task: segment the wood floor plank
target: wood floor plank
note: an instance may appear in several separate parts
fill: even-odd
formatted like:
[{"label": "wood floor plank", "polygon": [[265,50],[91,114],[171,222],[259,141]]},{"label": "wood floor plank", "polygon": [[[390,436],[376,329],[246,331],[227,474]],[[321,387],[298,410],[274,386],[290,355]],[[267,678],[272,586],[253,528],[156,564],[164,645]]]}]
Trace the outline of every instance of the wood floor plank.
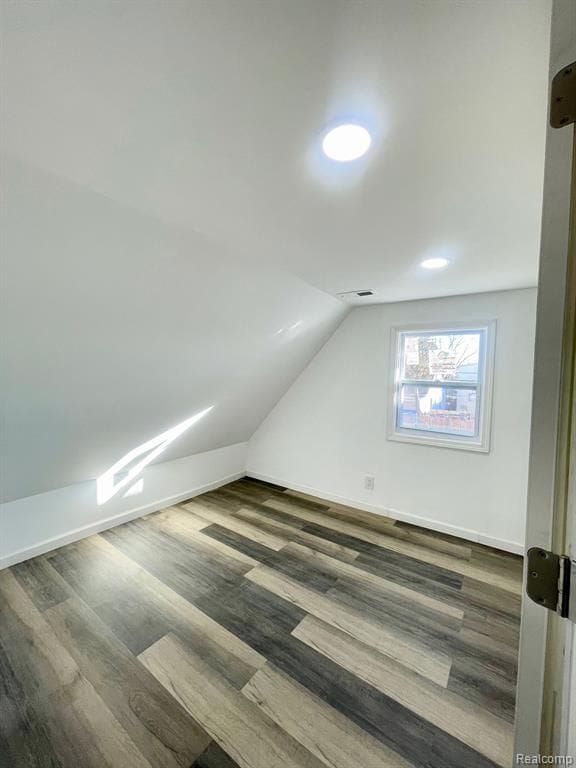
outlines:
[{"label": "wood floor plank", "polygon": [[[393,518],[324,500],[328,507],[326,515],[374,531],[381,531],[393,537],[409,541],[416,544],[422,544],[430,549],[438,551],[468,560],[471,556],[471,548],[467,541],[460,539],[438,536],[434,532],[408,525],[398,526]],[[287,490],[284,495],[295,497],[299,500],[323,501],[319,498],[295,491]]]},{"label": "wood floor plank", "polygon": [[[230,489],[229,493],[232,494],[245,505],[253,504],[259,506],[264,506],[268,501],[273,500],[283,501],[291,499],[282,492],[266,492],[262,494],[255,494],[248,491],[247,493],[242,487],[237,487],[233,489]],[[323,512],[328,509],[328,503],[322,504],[306,500],[298,500],[299,507],[310,511]]]},{"label": "wood floor plank", "polygon": [[244,494],[226,494],[235,499],[236,504],[235,509],[230,513],[235,515],[240,510],[248,510],[257,512],[271,520],[276,520],[292,528],[296,528],[300,529],[305,525],[305,521],[292,514],[281,511],[270,507],[261,502],[245,496]]},{"label": "wood floor plank", "polygon": [[110,545],[110,552],[97,547],[97,542],[104,541],[101,537],[91,537],[50,554],[47,559],[50,568],[68,584],[74,595],[78,596],[102,618],[132,652],[137,653],[170,631],[170,626],[162,612],[156,609],[154,600],[150,601],[149,596],[143,585],[133,577],[137,565],[130,560],[128,567],[112,554],[119,551]]},{"label": "wood floor plank", "polygon": [[504,644],[518,654],[520,631],[519,625],[503,616],[492,611],[467,608],[465,612],[463,623],[463,628],[475,632],[488,638]]},{"label": "wood floor plank", "polygon": [[472,549],[472,562],[488,571],[507,574],[518,580],[522,580],[523,576],[523,558],[519,555],[494,549],[476,544]]},{"label": "wood floor plank", "polygon": [[513,674],[512,676],[515,680],[517,671],[518,652],[516,644],[508,641],[508,638],[495,638],[489,635],[482,633],[470,628],[464,622],[459,634],[463,644],[473,645],[484,653],[501,659],[505,662],[513,667]]},{"label": "wood floor plank", "polygon": [[328,523],[330,528],[353,537],[422,561],[475,579],[489,583],[517,594],[521,592],[521,580],[512,574],[488,571],[479,564],[461,559],[438,551],[434,551],[409,541],[396,539],[382,531],[372,531],[343,521],[331,519],[327,524],[327,515],[317,512],[302,509],[295,503],[281,499],[271,499],[266,501],[265,505],[297,515],[318,525],[326,527]]},{"label": "wood floor plank", "polygon": [[305,617],[304,612],[254,584],[248,583],[234,589],[234,595],[224,594],[216,600],[202,599],[202,607],[216,620],[268,658],[270,662],[367,732],[415,765],[425,768],[468,768],[494,766],[490,760],[412,712],[401,704],[286,632],[291,632]]},{"label": "wood floor plank", "polygon": [[51,742],[50,723],[42,713],[37,711],[37,706],[40,702],[34,700],[26,690],[28,680],[19,671],[19,660],[9,657],[4,647],[9,641],[7,623],[11,619],[3,614],[2,619],[6,624],[0,631],[0,765],[12,768],[62,768],[63,764],[60,760]]},{"label": "wood floor plank", "polygon": [[181,507],[173,506],[161,510],[143,519],[149,523],[185,541],[189,540],[196,544],[197,540],[195,534],[207,526],[208,522],[188,513]]},{"label": "wood floor plank", "polygon": [[355,768],[359,765],[374,768],[409,768],[409,764],[396,752],[391,750],[336,710],[311,693],[304,687],[267,663],[242,689],[244,695],[317,758],[331,768]]},{"label": "wood floor plank", "polygon": [[336,601],[339,605],[354,611],[359,611],[375,623],[384,623],[388,626],[406,634],[432,651],[443,652],[454,661],[458,659],[471,668],[482,669],[482,676],[492,679],[498,679],[503,688],[509,687],[510,697],[514,696],[514,687],[517,674],[516,651],[506,645],[464,628],[452,618],[443,618],[437,614],[426,610],[412,610],[401,603],[395,603],[367,589],[358,590],[347,585],[338,584],[335,588],[329,590],[325,595]]},{"label": "wood floor plank", "polygon": [[296,498],[300,504],[302,500],[314,502],[328,508],[330,514],[350,522],[363,523],[369,526],[374,530],[386,529],[390,526],[394,525],[395,521],[391,518],[371,513],[339,503],[323,499],[309,494],[287,489],[284,496]]},{"label": "wood floor plank", "polygon": [[45,556],[40,556],[21,563],[12,567],[11,572],[25,590],[37,608],[42,611],[68,598],[72,593],[69,587],[61,578],[55,576],[54,572],[50,567]]},{"label": "wood floor plank", "polygon": [[217,541],[231,549],[240,552],[252,561],[257,563],[266,561],[269,556],[277,551],[261,544],[227,527],[214,523],[209,525],[204,530],[204,535]]},{"label": "wood floor plank", "polygon": [[325,593],[334,588],[338,584],[339,576],[328,568],[322,562],[312,559],[304,560],[299,553],[292,551],[288,545],[264,563],[285,576],[306,586],[318,592]]},{"label": "wood floor plank", "polygon": [[284,547],[280,550],[276,551],[263,546],[234,532],[217,525],[212,525],[204,530],[205,536],[213,536],[244,553],[250,553],[256,560],[255,564],[265,564],[293,579],[321,592],[325,592],[336,585],[340,577],[336,574],[328,572],[322,563],[310,561],[306,562],[288,547]]},{"label": "wood floor plank", "polygon": [[294,627],[307,615],[301,608],[278,597],[273,593],[247,580],[234,589],[224,591],[208,598],[199,599],[199,608],[211,617],[219,625],[225,628],[242,642],[258,652],[259,658],[266,660],[274,650],[275,643],[280,643],[281,639],[289,636]]},{"label": "wood floor plank", "polygon": [[521,596],[511,594],[505,590],[468,578],[464,578],[462,586],[462,599],[467,614],[475,612],[481,620],[496,622],[502,628],[507,627],[511,630],[515,629],[519,632],[521,607]]},{"label": "wood floor plank", "polygon": [[405,600],[408,605],[415,603],[431,610],[451,616],[459,620],[463,619],[465,613],[462,609],[440,601],[364,570],[356,565],[343,562],[294,542],[289,544],[283,551],[298,554],[305,562],[319,562],[331,573],[340,578],[347,578],[361,586],[371,587],[384,594],[388,594]]},{"label": "wood floor plank", "polygon": [[[12,730],[27,730],[29,720],[35,723],[39,721],[49,743],[49,754],[54,763],[68,768],[77,768],[78,754],[82,754],[83,765],[88,767],[107,766],[111,768],[153,768],[139,750],[88,680],[82,675],[73,658],[59,641],[42,615],[10,572],[4,571],[0,576],[0,592],[3,620],[0,624],[2,646],[22,686],[21,692],[25,697],[27,722],[11,723]],[[170,761],[160,764],[172,767],[178,764],[170,757]]]},{"label": "wood floor plank", "polygon": [[192,652],[173,636],[168,635],[139,655],[140,661],[205,729],[218,744],[242,768],[319,768],[322,764],[310,753],[266,716],[244,696],[211,670],[198,655]]},{"label": "wood floor plank", "polygon": [[355,562],[355,566],[370,573],[409,589],[416,591],[428,597],[454,607],[464,609],[463,600],[461,592],[465,577],[402,555],[394,552],[381,550],[381,552],[371,553],[361,552]]},{"label": "wood floor plank", "polygon": [[100,540],[100,536],[92,536],[46,554],[46,560],[48,564],[72,590],[90,605],[115,599],[124,587],[130,586],[131,582],[127,580],[130,574],[129,570],[118,569],[117,563],[107,558],[98,557],[93,548],[96,541]]},{"label": "wood floor plank", "polygon": [[[241,686],[265,660],[258,654],[180,595],[101,536],[94,536],[78,544],[78,561],[62,573],[75,591],[112,630],[128,649],[137,654],[169,632],[174,631],[188,641],[215,646],[210,655],[219,659],[219,667],[225,664],[227,677]],[[102,570],[111,581],[106,584],[111,591],[116,583],[119,595],[116,602],[109,600],[108,590],[104,590],[104,601],[99,600],[102,580],[97,578]],[[55,568],[61,564],[56,557],[53,562]]]},{"label": "wood floor plank", "polygon": [[471,632],[478,636],[485,638],[485,643],[507,648],[512,657],[516,660],[518,652],[520,632],[520,596],[515,596],[503,590],[469,579],[465,579],[463,584],[461,597],[465,612],[463,623],[463,632]]},{"label": "wood floor plank", "polygon": [[193,602],[197,597],[236,583],[240,580],[246,569],[237,561],[225,559],[215,554],[214,550],[192,541],[183,542],[177,538],[142,521],[135,521],[103,532],[101,536],[111,542],[118,548],[187,599]]},{"label": "wood floor plank", "polygon": [[514,686],[517,676],[517,662],[518,658],[516,649],[503,642],[463,627],[458,634],[458,640],[454,645],[454,657],[459,655],[476,664],[485,666],[491,673],[495,673]]},{"label": "wood floor plank", "polygon": [[[242,495],[246,498],[251,498],[262,503],[267,500],[276,498],[281,499],[287,498],[285,491],[278,487],[270,485],[265,485],[259,482],[254,482],[249,479],[243,479],[230,485],[228,490]],[[301,507],[312,510],[321,510],[325,509],[329,506],[329,502],[324,501],[301,499]]]},{"label": "wood floor plank", "polygon": [[45,611],[45,617],[62,644],[74,659],[81,672],[93,685],[133,741],[143,753],[149,755],[154,766],[182,766],[188,768],[193,760],[204,751],[210,740],[201,728],[167,693],[154,677],[144,670],[133,655],[123,646],[97,616],[77,598],[71,598]]},{"label": "wood floor plank", "polygon": [[262,505],[257,506],[241,506],[231,514],[235,517],[242,519],[263,529],[288,539],[303,527],[305,523],[289,516]]},{"label": "wood floor plank", "polygon": [[194,763],[192,768],[238,768],[238,764],[228,755],[219,746],[216,742],[212,741],[205,751],[197,759]]},{"label": "wood floor plank", "polygon": [[247,671],[249,677],[266,662],[265,658],[227,629],[169,587],[163,582],[133,561],[107,541],[99,536],[86,540],[101,557],[108,557],[116,570],[130,575],[143,591],[142,598],[162,614],[172,629],[176,628],[183,637],[200,632],[212,642],[236,658]]},{"label": "wood floor plank", "polygon": [[359,556],[357,551],[304,531],[300,525],[289,525],[277,516],[279,512],[271,508],[263,508],[257,509],[244,507],[233,513],[234,516],[245,520],[265,530],[276,533],[291,542],[297,543],[346,562],[352,562]]},{"label": "wood floor plank", "polygon": [[396,520],[395,525],[396,528],[415,533],[424,546],[433,546],[434,541],[440,541],[458,546],[465,546],[472,555],[475,551],[489,549],[486,546],[469,540],[460,536],[451,535],[437,530],[420,526],[414,523],[408,523],[400,520]]},{"label": "wood floor plank", "polygon": [[[228,546],[213,537],[203,535],[205,530],[214,525],[209,521],[194,514],[182,505],[171,507],[144,518],[157,525],[164,530],[192,543],[193,545],[208,546],[224,557],[224,563],[228,559],[236,560],[247,565],[253,565],[257,562],[237,549]],[[218,511],[222,511],[220,506],[222,502],[219,497],[218,502]],[[202,503],[207,505],[206,494],[202,499]]]},{"label": "wood floor plank", "polygon": [[453,650],[459,641],[461,622],[453,617],[414,605],[406,605],[403,601],[380,594],[371,588],[363,587],[359,588],[356,584],[339,582],[336,586],[326,592],[326,596],[335,602],[341,608],[360,613],[376,625],[384,624],[391,632],[396,632],[401,636],[407,636],[423,648],[427,648],[433,653],[441,652],[448,658],[452,658]]},{"label": "wood floor plank", "polygon": [[279,574],[266,566],[259,566],[246,574],[246,578],[311,614],[325,621],[362,641],[367,643],[409,668],[443,686],[447,685],[451,662],[450,657],[445,654],[435,652],[416,642],[408,635],[392,631],[387,626],[370,621],[358,612],[344,608],[332,600],[305,587]]},{"label": "wood floor plank", "polygon": [[294,636],[397,701],[438,728],[447,732],[504,768],[510,765],[513,752],[513,730],[509,723],[495,716],[489,710],[471,703],[467,700],[409,671],[386,656],[312,616],[308,616],[291,632]]},{"label": "wood floor plank", "polygon": [[157,521],[155,515],[145,519],[181,541],[183,544],[190,543],[194,549],[199,548],[206,552],[211,550],[212,557],[228,566],[230,560],[238,562],[250,567],[254,566],[258,561],[236,548],[227,545],[222,541],[207,533],[208,529],[214,530],[215,524],[201,518],[178,506],[177,510],[189,520],[177,520],[173,517],[167,521],[161,520]]},{"label": "wood floor plank", "polygon": [[289,542],[285,539],[280,537],[266,532],[251,524],[228,515],[223,514],[203,505],[199,502],[195,500],[183,505],[185,509],[197,516],[205,520],[219,525],[241,535],[273,550],[279,550]]},{"label": "wood floor plank", "polygon": [[376,623],[381,622],[392,628],[397,628],[433,651],[443,652],[454,661],[458,660],[470,669],[480,670],[480,677],[496,681],[502,691],[507,691],[510,699],[514,698],[517,669],[517,650],[504,643],[464,627],[454,619],[423,608],[415,610],[401,601],[394,601],[369,588],[339,582],[325,594],[340,605],[362,613]]},{"label": "wood floor plank", "polygon": [[432,531],[427,535],[423,535],[418,529],[408,526],[401,527],[394,525],[393,527],[385,529],[385,535],[410,543],[460,559],[470,561],[472,557],[472,549],[468,543],[463,540],[447,540],[443,537],[439,537]]},{"label": "wood floor plank", "polygon": [[226,543],[215,537],[207,534],[207,529],[210,528],[213,530],[215,524],[207,524],[209,525],[197,534],[197,539],[206,545],[211,547],[227,558],[235,560],[247,566],[247,571],[251,567],[257,565],[259,561],[238,548],[230,546]]},{"label": "wood floor plank", "polygon": [[492,712],[512,725],[514,721],[515,701],[515,687],[498,673],[492,673],[485,665],[479,664],[463,656],[459,655],[454,658],[447,687],[451,691],[468,700]]},{"label": "wood floor plank", "polygon": [[[304,531],[359,551],[358,564],[371,561],[377,565],[381,563],[384,568],[387,563],[396,565],[402,562],[402,568],[428,579],[438,585],[460,589],[464,576],[458,572],[404,553],[395,551],[394,544],[392,548],[382,546],[382,542],[368,541],[369,533],[365,536],[359,537],[355,535],[358,531],[357,527],[349,524],[336,521],[334,525],[324,519],[321,524],[310,519],[305,522]],[[379,533],[376,538],[382,538],[383,534]],[[313,517],[306,512],[306,517]]]},{"label": "wood floor plank", "polygon": [[230,514],[241,506],[241,501],[235,496],[229,493],[226,486],[196,497],[180,502],[180,506],[185,507],[186,503],[191,503],[197,501],[208,507],[212,508],[216,511],[225,514]]},{"label": "wood floor plank", "polygon": [[287,488],[283,485],[279,485],[278,483],[274,483],[268,480],[261,480],[251,475],[245,475],[237,482],[250,483],[255,483],[258,485],[262,485],[266,488],[272,488],[277,491],[281,491],[284,492]]},{"label": "wood floor plank", "polygon": [[[225,486],[212,493],[211,498],[212,500],[224,505],[224,508],[232,514],[239,509],[245,506],[261,508],[263,499],[247,493],[230,485],[231,486]],[[200,499],[203,503],[205,498],[203,495]],[[266,498],[271,498],[267,493]]]},{"label": "wood floor plank", "polygon": [[213,536],[231,547],[235,547],[244,553],[250,553],[256,561],[256,565],[264,564],[295,580],[321,592],[325,592],[337,584],[338,576],[328,573],[319,565],[304,562],[285,547],[277,551],[271,550],[234,532],[217,525],[213,525],[205,529],[205,536]]}]

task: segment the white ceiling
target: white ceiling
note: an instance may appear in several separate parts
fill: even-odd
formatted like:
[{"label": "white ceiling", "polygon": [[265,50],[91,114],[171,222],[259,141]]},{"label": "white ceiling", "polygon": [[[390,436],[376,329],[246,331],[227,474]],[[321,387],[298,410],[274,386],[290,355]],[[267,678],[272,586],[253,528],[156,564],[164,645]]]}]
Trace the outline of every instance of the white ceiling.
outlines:
[{"label": "white ceiling", "polygon": [[[547,0],[174,0],[54,1],[5,3],[5,145],[8,152],[131,207],[202,234],[264,264],[278,264],[328,293],[367,287],[375,289],[378,302],[536,285],[542,187],[550,7]],[[365,160],[350,165],[334,164],[319,152],[323,129],[344,117],[360,121],[372,131],[375,145]],[[417,269],[421,259],[441,253],[454,260],[449,270],[432,274]]]},{"label": "white ceiling", "polygon": [[[1,305],[3,377],[2,381],[4,498],[16,498],[98,476],[126,452],[211,404],[215,409],[162,455],[166,460],[246,440],[341,320],[347,308],[333,296],[344,289],[373,288],[377,302],[535,285],[536,280],[545,123],[549,3],[545,0],[421,0],[99,0],[2,2],[3,297]],[[365,159],[349,166],[330,163],[319,151],[323,130],[341,118],[362,121],[374,135],[373,149]],[[418,270],[420,259],[442,253],[454,260],[448,270],[434,274]]]}]

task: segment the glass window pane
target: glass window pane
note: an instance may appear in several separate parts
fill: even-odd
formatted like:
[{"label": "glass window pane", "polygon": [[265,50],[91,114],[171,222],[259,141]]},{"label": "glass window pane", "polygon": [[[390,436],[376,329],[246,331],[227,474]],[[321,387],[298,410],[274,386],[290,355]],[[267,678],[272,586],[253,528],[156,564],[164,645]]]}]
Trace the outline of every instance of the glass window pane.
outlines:
[{"label": "glass window pane", "polygon": [[447,381],[464,381],[474,383],[478,382],[480,363],[480,355],[484,330],[470,332],[420,333],[403,333],[401,372],[402,378],[406,380]]},{"label": "glass window pane", "polygon": [[478,433],[477,414],[477,393],[475,389],[452,387],[426,387],[410,385],[401,385],[399,395],[397,409],[397,428],[410,429],[468,437],[476,437]]}]

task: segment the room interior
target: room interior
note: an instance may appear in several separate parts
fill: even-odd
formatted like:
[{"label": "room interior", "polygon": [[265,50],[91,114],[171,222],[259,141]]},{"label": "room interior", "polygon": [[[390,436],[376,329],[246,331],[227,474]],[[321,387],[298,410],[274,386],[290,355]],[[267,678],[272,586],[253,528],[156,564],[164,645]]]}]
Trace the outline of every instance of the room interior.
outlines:
[{"label": "room interior", "polygon": [[483,768],[512,765],[525,536],[547,109],[550,2],[222,0],[23,2],[2,4],[2,382],[0,549],[0,764],[11,766],[259,768],[293,767]]}]

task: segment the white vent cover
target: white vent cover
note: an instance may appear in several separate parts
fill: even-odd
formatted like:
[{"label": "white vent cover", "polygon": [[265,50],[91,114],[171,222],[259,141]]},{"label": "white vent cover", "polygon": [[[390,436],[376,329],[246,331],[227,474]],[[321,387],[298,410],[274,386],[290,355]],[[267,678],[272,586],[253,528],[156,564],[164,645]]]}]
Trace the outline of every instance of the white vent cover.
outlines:
[{"label": "white vent cover", "polygon": [[347,303],[359,304],[366,303],[374,303],[375,299],[374,291],[370,289],[359,289],[357,290],[341,292],[337,293],[338,298]]}]

